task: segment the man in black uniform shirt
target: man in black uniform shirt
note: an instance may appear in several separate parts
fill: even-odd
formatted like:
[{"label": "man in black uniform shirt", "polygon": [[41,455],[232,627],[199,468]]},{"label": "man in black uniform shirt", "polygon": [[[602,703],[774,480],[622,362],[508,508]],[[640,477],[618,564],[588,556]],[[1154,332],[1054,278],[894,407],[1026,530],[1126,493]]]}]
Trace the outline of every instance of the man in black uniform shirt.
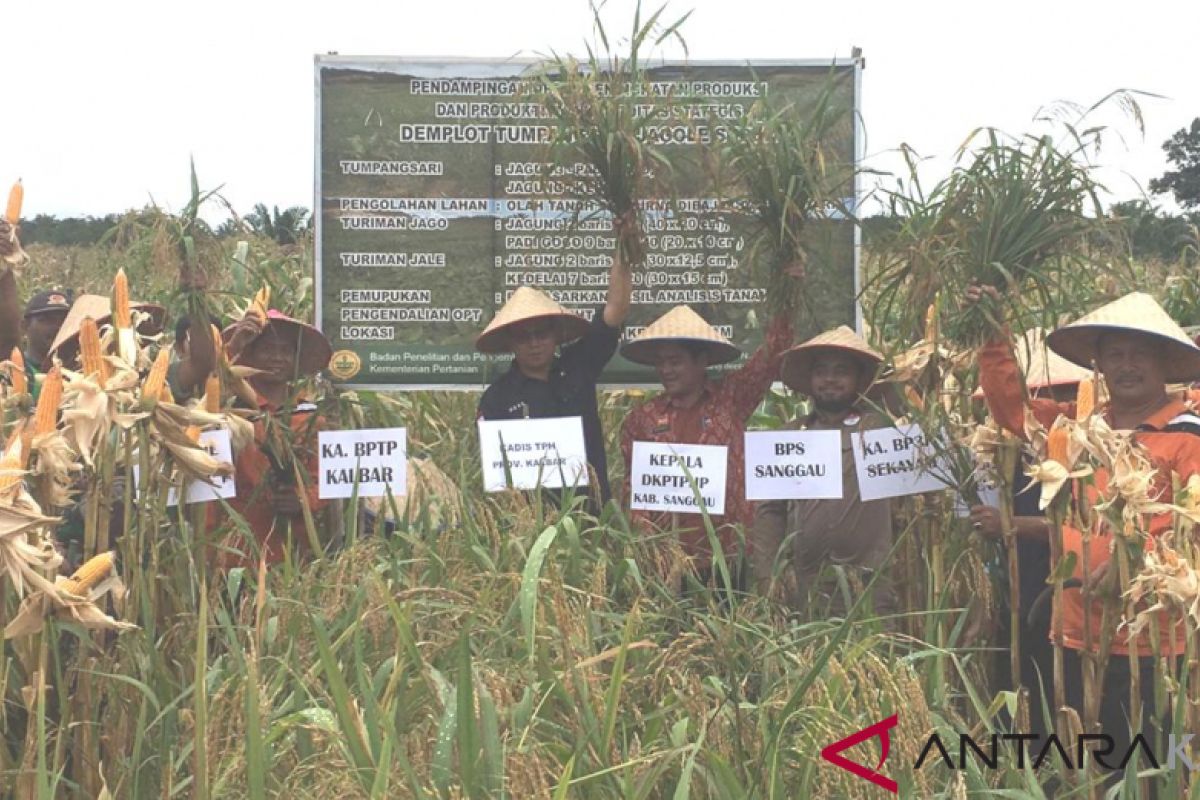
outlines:
[{"label": "man in black uniform shirt", "polygon": [[615,259],[610,273],[606,306],[595,314],[590,323],[581,316],[570,312],[541,292],[528,286],[517,289],[476,341],[476,348],[483,353],[511,352],[515,356],[509,369],[487,388],[479,404],[479,418],[492,420],[581,416],[588,461],[594,473],[599,501],[605,502],[611,497],[602,430],[597,408],[596,384],[601,372],[616,350],[622,326],[630,306],[632,282],[629,270]]}]

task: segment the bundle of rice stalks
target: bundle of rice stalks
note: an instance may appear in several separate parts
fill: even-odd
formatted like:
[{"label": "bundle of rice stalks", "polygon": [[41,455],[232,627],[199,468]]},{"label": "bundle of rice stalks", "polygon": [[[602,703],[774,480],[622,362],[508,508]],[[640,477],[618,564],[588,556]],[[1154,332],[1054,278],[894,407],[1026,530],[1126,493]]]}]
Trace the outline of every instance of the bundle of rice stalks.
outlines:
[{"label": "bundle of rice stalks", "polygon": [[943,334],[963,346],[974,347],[985,341],[1005,322],[1016,321],[1021,329],[1037,324],[1053,329],[1063,316],[1080,312],[1099,290],[1088,265],[1113,244],[1107,219],[1103,214],[1091,156],[1098,150],[1104,128],[1097,126],[1082,130],[1077,127],[1086,115],[1111,99],[1137,110],[1128,94],[1118,93],[1087,110],[1075,123],[1060,123],[1047,134],[1028,134],[1014,138],[989,127],[972,133],[958,153],[958,164],[950,175],[926,195],[915,178],[916,160],[906,151],[914,179],[888,194],[892,213],[903,217],[900,228],[881,243],[881,262],[870,291],[878,298],[872,323],[885,332],[913,330],[919,323],[915,315],[944,290],[952,298],[960,298],[970,285],[989,285],[1001,289],[1001,301],[990,298],[964,308],[955,303],[941,304]]},{"label": "bundle of rice stalks", "polygon": [[[647,135],[651,128],[663,125],[663,115],[672,116],[675,97],[660,98],[654,91],[643,64],[642,50],[673,38],[683,43],[678,31],[688,14],[665,26],[659,22],[665,7],[661,7],[642,23],[640,2],[636,9],[628,55],[614,54],[600,17],[598,5],[591,3],[595,29],[603,54],[588,43],[586,63],[554,53],[539,69],[535,87],[552,128],[548,145],[546,179],[563,184],[565,196],[579,203],[575,216],[609,214],[617,240],[616,256],[628,269],[642,264],[646,251],[642,200],[665,194],[673,165],[665,150]],[[644,113],[645,105],[654,103],[655,113]]]},{"label": "bundle of rice stalks", "polygon": [[799,302],[800,284],[795,279],[803,276],[807,256],[803,234],[812,219],[830,219],[835,211],[848,218],[854,212],[845,201],[853,198],[854,161],[852,151],[839,152],[838,143],[852,142],[853,119],[833,102],[838,89],[833,72],[812,106],[801,108],[792,102],[780,103],[768,95],[756,101],[742,118],[722,124],[729,134],[719,149],[723,179],[731,180],[736,188],[728,199],[736,211],[749,214],[754,226],[748,261],[759,274],[754,285],[768,288],[768,302],[774,311],[790,311]]}]

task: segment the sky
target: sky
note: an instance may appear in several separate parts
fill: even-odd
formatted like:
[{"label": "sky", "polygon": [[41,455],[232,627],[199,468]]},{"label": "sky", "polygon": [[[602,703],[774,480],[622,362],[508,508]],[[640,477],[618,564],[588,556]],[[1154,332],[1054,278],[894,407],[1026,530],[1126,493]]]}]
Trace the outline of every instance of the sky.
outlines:
[{"label": "sky", "polygon": [[[257,204],[313,207],[314,54],[332,52],[350,55],[502,57],[580,51],[592,25],[586,0],[457,0],[313,3],[210,0],[204,3],[40,0],[5,4],[0,42],[0,75],[6,76],[0,134],[0,187],[21,176],[26,186],[25,214],[97,215],[155,203],[177,209],[187,198],[189,157],[194,158],[202,188],[216,188],[242,214]],[[1027,131],[1040,107],[1063,100],[1089,105],[1115,89],[1133,89],[1161,96],[1140,98],[1146,133],[1114,110],[1095,119],[1124,133],[1107,139],[1102,177],[1114,200],[1141,197],[1149,181],[1167,169],[1161,142],[1200,114],[1200,3],[1194,0],[1122,2],[1062,0],[987,2],[745,0],[672,0],[664,14],[671,18],[693,11],[683,30],[691,57],[699,59],[823,59],[848,56],[854,46],[866,57],[862,97],[868,167],[893,172],[904,168],[896,149],[905,143],[930,160],[922,165],[923,180],[934,181],[948,170],[951,156],[972,129],[989,124],[1013,132]],[[626,29],[634,0],[609,0],[604,14],[610,28]],[[1174,208],[1169,198],[1156,198],[1165,209]]]}]

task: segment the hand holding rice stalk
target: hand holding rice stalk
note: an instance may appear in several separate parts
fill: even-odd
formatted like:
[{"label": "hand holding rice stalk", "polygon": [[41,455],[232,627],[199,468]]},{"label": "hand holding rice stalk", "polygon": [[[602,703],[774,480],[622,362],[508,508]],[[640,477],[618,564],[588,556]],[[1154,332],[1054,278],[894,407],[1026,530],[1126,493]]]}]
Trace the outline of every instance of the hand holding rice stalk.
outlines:
[{"label": "hand holding rice stalk", "polygon": [[[664,149],[647,139],[648,129],[662,124],[661,113],[671,114],[674,97],[660,98],[652,91],[639,54],[649,40],[654,47],[673,37],[683,42],[677,31],[688,15],[665,27],[659,25],[662,6],[642,24],[640,2],[636,10],[628,56],[614,54],[599,16],[599,6],[591,4],[596,31],[605,52],[601,56],[589,43],[587,63],[554,53],[539,73],[536,89],[552,126],[548,145],[547,172],[544,178],[564,185],[563,195],[580,203],[575,216],[609,213],[617,240],[616,258],[630,269],[644,262],[646,248],[641,200],[666,193],[673,167]],[[639,107],[654,102],[660,113],[641,113]]]},{"label": "hand holding rice stalk", "polygon": [[803,239],[806,228],[813,219],[827,219],[832,208],[851,216],[841,199],[853,196],[853,152],[837,153],[836,141],[850,141],[852,119],[831,102],[836,87],[832,75],[810,108],[801,108],[792,103],[778,105],[767,96],[755,102],[746,115],[734,121],[721,121],[729,136],[718,153],[724,170],[738,188],[730,202],[736,210],[749,210],[755,228],[749,258],[752,268],[763,273],[754,284],[768,287],[768,302],[774,311],[790,311],[799,302],[806,255]]}]

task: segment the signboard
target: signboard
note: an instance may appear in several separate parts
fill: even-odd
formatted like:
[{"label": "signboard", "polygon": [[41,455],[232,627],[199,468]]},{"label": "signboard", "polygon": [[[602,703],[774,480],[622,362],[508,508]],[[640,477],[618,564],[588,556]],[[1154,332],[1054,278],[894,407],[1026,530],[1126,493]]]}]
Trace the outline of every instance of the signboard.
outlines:
[{"label": "signboard", "polygon": [[631,509],[682,513],[700,513],[700,502],[710,515],[724,515],[725,503],[728,448],[724,446],[634,441],[632,451],[631,478]]},{"label": "signboard", "polygon": [[326,499],[358,497],[404,496],[407,492],[406,428],[401,428],[340,431],[319,431],[319,498]]},{"label": "signboard", "polygon": [[860,495],[864,501],[944,490],[947,485],[937,476],[941,469],[928,444],[926,435],[916,424],[907,426],[883,428],[856,433],[852,437]]},{"label": "signboard", "polygon": [[[336,382],[355,388],[472,388],[487,384],[508,365],[508,357],[476,354],[472,341],[517,286],[532,285],[588,318],[604,305],[615,240],[610,219],[564,198],[545,169],[548,122],[534,92],[533,61],[316,57],[317,116],[316,181],[317,322],[335,349],[328,371]],[[639,112],[655,115],[671,97],[686,97],[693,119],[686,125],[663,126],[656,135],[675,158],[674,197],[646,200],[649,253],[644,268],[634,272],[633,308],[624,335],[629,336],[675,305],[687,303],[748,354],[760,343],[768,321],[762,313],[765,291],[750,280],[749,220],[729,204],[713,181],[705,148],[726,136],[728,121],[742,117],[757,98],[767,95],[803,115],[829,86],[838,117],[827,152],[848,164],[857,158],[861,141],[857,111],[859,60],[839,62],[668,63],[650,71],[656,92]],[[857,229],[845,219],[813,220],[805,242],[810,303],[797,318],[799,340],[854,319],[857,288]],[[600,380],[609,386],[654,383],[653,371],[615,356]],[[847,208],[855,207],[856,187],[849,179],[839,191]]]},{"label": "signboard", "polygon": [[485,492],[502,491],[510,487],[520,489],[582,487],[588,484],[588,466],[581,417],[507,420],[478,420]]},{"label": "signboard", "polygon": [[766,431],[745,433],[745,474],[746,496],[748,500],[796,499],[840,499],[843,495],[843,477],[841,435],[837,430],[812,430],[808,431]]}]

